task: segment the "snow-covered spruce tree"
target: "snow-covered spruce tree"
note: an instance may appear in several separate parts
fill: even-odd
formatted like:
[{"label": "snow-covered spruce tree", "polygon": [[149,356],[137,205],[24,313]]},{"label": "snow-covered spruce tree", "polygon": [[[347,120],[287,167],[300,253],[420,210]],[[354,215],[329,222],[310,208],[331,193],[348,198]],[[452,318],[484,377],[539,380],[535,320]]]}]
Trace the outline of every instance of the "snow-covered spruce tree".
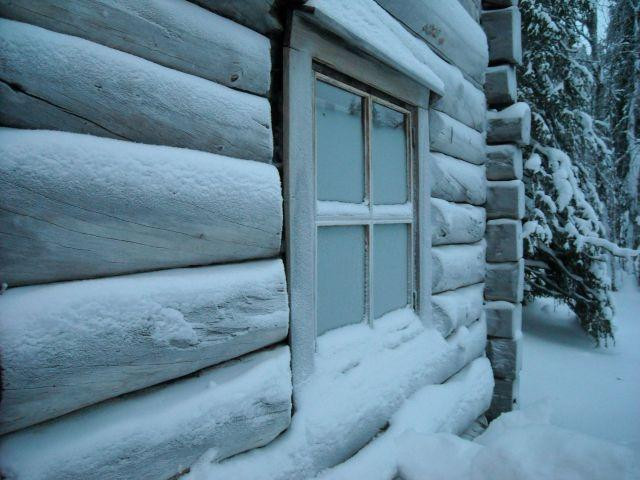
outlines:
[{"label": "snow-covered spruce tree", "polygon": [[539,296],[553,297],[566,302],[577,315],[584,329],[599,343],[613,339],[612,322],[613,306],[610,294],[611,282],[603,247],[615,252],[616,247],[606,240],[606,229],[601,220],[606,214],[598,195],[609,178],[601,175],[604,165],[611,164],[611,153],[606,135],[606,125],[594,118],[594,95],[596,83],[588,28],[595,14],[595,4],[590,0],[573,0],[569,2],[553,0],[520,0],[523,24],[524,60],[519,73],[519,94],[522,100],[528,102],[532,111],[532,145],[526,152],[525,184],[527,197],[527,216],[525,226],[527,300]]},{"label": "snow-covered spruce tree", "polygon": [[630,248],[638,248],[640,244],[640,207],[638,197],[640,186],[640,0],[613,0],[609,8],[609,21],[603,58],[603,73],[606,95],[606,106],[613,144],[616,172],[619,182],[617,193],[619,208],[617,218],[612,222],[616,240]]}]

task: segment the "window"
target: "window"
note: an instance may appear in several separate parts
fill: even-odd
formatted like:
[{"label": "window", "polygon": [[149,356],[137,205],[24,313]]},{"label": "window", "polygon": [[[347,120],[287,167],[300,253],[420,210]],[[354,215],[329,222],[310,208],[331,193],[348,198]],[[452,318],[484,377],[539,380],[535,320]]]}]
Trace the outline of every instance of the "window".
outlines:
[{"label": "window", "polygon": [[411,305],[423,322],[429,322],[431,285],[431,242],[429,201],[430,191],[427,168],[429,88],[422,84],[331,34],[294,12],[284,53],[283,177],[285,205],[285,260],[290,301],[290,341],[295,402],[297,388],[314,369],[317,336],[344,325],[366,323],[375,328],[376,320],[388,312]]},{"label": "window", "polygon": [[[413,304],[414,292],[413,230],[414,219],[412,177],[411,112],[399,105],[317,71],[315,77],[315,104],[316,244],[316,330],[318,335],[337,327],[360,322],[370,323],[386,313]],[[328,71],[321,65],[316,70]]]}]

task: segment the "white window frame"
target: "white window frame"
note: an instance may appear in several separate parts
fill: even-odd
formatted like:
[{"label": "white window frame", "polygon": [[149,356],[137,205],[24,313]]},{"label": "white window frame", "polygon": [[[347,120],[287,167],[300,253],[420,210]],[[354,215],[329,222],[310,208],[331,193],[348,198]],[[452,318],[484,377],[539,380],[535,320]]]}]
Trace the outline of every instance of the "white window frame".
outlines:
[{"label": "white window frame", "polygon": [[[429,89],[363,52],[350,49],[345,42],[310,23],[294,12],[284,50],[284,123],[283,177],[285,205],[285,257],[290,303],[290,338],[294,392],[294,401],[297,387],[305,381],[313,371],[316,346],[316,262],[317,248],[316,233],[318,225],[363,225],[363,219],[371,223],[373,219],[359,218],[352,223],[345,219],[317,217],[316,211],[315,130],[315,84],[319,74],[321,79],[364,95],[375,97],[375,101],[410,114],[408,169],[409,193],[413,208],[411,223],[409,258],[411,262],[411,285],[409,291],[415,311],[425,325],[431,321],[431,261],[430,190],[428,168],[428,125]],[[320,64],[409,107],[404,108],[377,95],[368,89],[358,89],[350,82],[343,82],[316,70],[313,63]],[[397,218],[381,218],[381,222],[400,223]]]}]

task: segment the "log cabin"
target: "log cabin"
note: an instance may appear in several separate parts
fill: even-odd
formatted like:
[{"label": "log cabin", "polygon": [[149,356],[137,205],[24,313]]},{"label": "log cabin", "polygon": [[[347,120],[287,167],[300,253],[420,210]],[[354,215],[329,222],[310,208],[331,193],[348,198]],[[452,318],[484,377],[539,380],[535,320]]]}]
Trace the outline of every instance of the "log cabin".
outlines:
[{"label": "log cabin", "polygon": [[[494,417],[517,406],[523,273],[521,220],[524,213],[521,146],[529,143],[530,113],[527,104],[517,102],[515,67],[522,60],[518,0],[0,0],[0,283],[0,470],[6,479],[309,479],[351,460],[385,428],[404,400],[429,385],[455,384],[457,393],[442,405],[425,395],[421,421],[440,431],[462,434],[481,416]],[[380,479],[394,479],[397,471],[380,472]]]}]

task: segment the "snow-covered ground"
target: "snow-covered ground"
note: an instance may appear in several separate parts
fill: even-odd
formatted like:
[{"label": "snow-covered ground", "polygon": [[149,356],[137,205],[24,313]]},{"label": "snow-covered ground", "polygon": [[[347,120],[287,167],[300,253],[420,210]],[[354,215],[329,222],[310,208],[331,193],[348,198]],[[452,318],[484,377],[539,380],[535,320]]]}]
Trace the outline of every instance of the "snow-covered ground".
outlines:
[{"label": "snow-covered ground", "polygon": [[521,373],[520,396],[521,407],[525,409],[546,400],[551,408],[551,419],[553,424],[614,442],[632,448],[640,458],[640,290],[632,278],[628,277],[620,291],[614,294],[616,309],[615,321],[617,328],[615,332],[616,342],[615,346],[595,348],[593,342],[581,329],[573,313],[565,305],[557,305],[551,300],[540,300],[526,308],[523,324],[524,335],[523,368]]}]

